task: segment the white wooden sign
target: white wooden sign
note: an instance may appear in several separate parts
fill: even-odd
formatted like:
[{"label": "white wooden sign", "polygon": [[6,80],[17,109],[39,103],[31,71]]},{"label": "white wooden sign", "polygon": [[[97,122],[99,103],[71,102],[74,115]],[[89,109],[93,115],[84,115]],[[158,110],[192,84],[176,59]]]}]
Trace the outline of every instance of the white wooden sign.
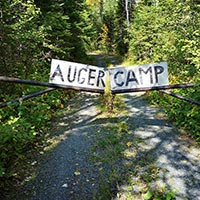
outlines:
[{"label": "white wooden sign", "polygon": [[109,69],[110,77],[110,83],[111,89],[112,91],[123,90],[129,90],[133,88],[140,88],[158,86],[168,85],[168,71],[167,62],[161,62],[159,63],[141,65],[126,67],[121,67]]},{"label": "white wooden sign", "polygon": [[101,94],[104,90],[106,85],[106,71],[110,72],[109,73],[110,81],[110,87],[112,92],[117,93],[122,91],[127,92],[132,90],[130,89],[141,88],[168,85],[168,71],[167,62],[163,62],[151,64],[133,66],[125,67],[121,67],[113,68],[106,70],[103,68],[78,63],[59,60],[53,59],[51,63],[51,67],[50,78],[49,82],[59,84],[70,86],[76,88],[83,89],[86,91],[92,91],[96,92],[101,91]]},{"label": "white wooden sign", "polygon": [[65,61],[62,60],[52,59],[51,65],[50,78],[49,82],[59,84],[71,86],[79,88],[100,90],[104,90],[105,86],[105,72],[104,68],[101,68],[93,66],[78,63]]}]

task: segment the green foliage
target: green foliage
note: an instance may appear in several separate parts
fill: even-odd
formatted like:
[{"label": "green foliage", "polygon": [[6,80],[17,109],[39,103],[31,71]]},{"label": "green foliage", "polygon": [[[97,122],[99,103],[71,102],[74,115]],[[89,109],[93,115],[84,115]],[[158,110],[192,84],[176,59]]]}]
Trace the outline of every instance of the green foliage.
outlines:
[{"label": "green foliage", "polygon": [[53,0],[47,3],[43,1],[33,1],[14,0],[7,2],[1,2],[1,7],[2,13],[0,26],[1,26],[0,38],[2,42],[2,46],[0,54],[1,61],[0,63],[2,75],[16,76],[25,78],[29,77],[34,73],[44,71],[52,58],[76,60],[85,56],[85,37],[88,30],[87,26],[85,26],[87,18],[86,12],[81,12],[85,10],[84,1],[61,1]]},{"label": "green foliage", "polygon": [[[101,163],[102,169],[101,167],[100,174],[100,180],[101,186],[100,191],[100,195],[98,195],[97,199],[111,199],[113,196],[113,192],[111,186],[111,185],[115,183],[115,182],[122,181],[122,177],[119,175],[122,174],[122,169],[116,164],[118,163],[122,160],[124,155],[123,153],[127,146],[127,142],[129,141],[129,132],[127,124],[123,121],[119,119],[119,120],[114,121],[117,123],[110,123],[102,128],[97,133],[97,140],[94,146],[92,160],[95,162]],[[106,165],[110,169],[108,175],[104,170],[105,167],[106,169]],[[107,178],[104,177],[107,176]]]},{"label": "green foliage", "polygon": [[[198,141],[200,141],[200,137],[199,132],[200,134],[200,128],[199,123],[196,123],[200,120],[199,111],[200,113],[200,108],[199,106],[190,104],[174,98],[159,94],[156,92],[151,92],[151,94],[148,94],[148,98],[152,103],[156,103],[162,106],[165,111],[171,120],[181,127],[182,128],[183,128],[188,131],[186,132],[189,134]],[[175,92],[184,96],[188,97],[192,99],[195,99],[199,101],[199,87],[195,89],[188,89],[176,90]]]},{"label": "green foliage", "polygon": [[[127,45],[126,40],[128,35],[127,34],[126,14],[125,13],[125,5],[124,1],[109,0],[91,1],[87,0],[89,1],[86,1],[89,6],[90,19],[90,23],[93,31],[93,37],[91,34],[91,42],[90,46],[93,48],[99,49],[111,53],[116,53],[116,52],[122,55],[124,55],[127,51]],[[134,0],[130,3],[133,4]]]},{"label": "green foliage", "polygon": [[[116,12],[116,16],[114,22],[115,26],[114,31],[114,42],[116,47],[116,51],[119,55],[123,56],[127,53],[128,49],[128,32],[126,20],[125,3],[125,1],[118,1],[117,4]],[[130,13],[131,15],[131,12]]]},{"label": "green foliage", "polygon": [[153,194],[153,193],[150,189],[147,193],[143,194],[143,199],[146,200],[150,200],[152,198]]},{"label": "green foliage", "polygon": [[38,22],[39,9],[34,5],[33,1],[29,1],[28,3],[20,1],[14,1],[14,0],[9,3],[2,4],[2,9],[1,28],[1,32],[2,46],[0,56],[1,54],[1,60],[0,64],[3,75],[16,76],[20,74],[25,78],[30,70],[30,73],[34,71],[32,65],[38,57],[39,53],[38,49],[43,39],[43,35],[40,29],[38,31],[37,20]]},{"label": "green foliage", "polygon": [[108,27],[104,24],[103,23],[102,29],[102,33],[100,33],[99,39],[98,44],[99,42],[99,48],[104,52],[109,53],[110,47],[110,39],[108,35]]},{"label": "green foliage", "polygon": [[[9,1],[0,1],[0,40],[1,44],[0,55],[0,74],[6,76],[11,76],[19,78],[42,81],[48,81],[50,68],[50,60],[53,58],[75,61],[85,57],[85,42],[83,38],[87,35],[85,31],[87,30],[85,23],[87,15],[81,13],[86,9],[84,1],[71,1],[64,0],[60,1],[54,0],[47,1],[19,0],[13,0]],[[69,92],[55,91],[33,99],[26,102],[16,103],[0,110],[0,150],[1,154],[0,169],[0,177],[11,177],[13,172],[10,167],[14,165],[24,158],[27,151],[38,147],[40,142],[44,140],[45,133],[53,115],[56,110],[64,107],[65,98],[70,96]],[[4,83],[0,85],[0,103],[1,103],[41,90],[41,87],[36,87],[13,84],[8,84]]]},{"label": "green foliage", "polygon": [[57,109],[63,108],[63,103],[60,99],[68,97],[68,95],[60,91],[50,93],[49,95],[45,94],[32,100],[18,104],[11,105],[7,108],[1,109],[0,112],[0,120],[1,124],[0,133],[0,150],[1,154],[0,171],[0,177],[3,176],[8,177],[12,176],[13,171],[10,171],[10,166],[14,165],[24,159],[26,151],[36,148],[42,144],[46,134],[46,132],[51,122],[52,117]]},{"label": "green foliage", "polygon": [[[146,1],[135,6],[134,14],[130,32],[129,49],[128,57],[130,62],[134,64],[151,63],[156,62],[167,61],[169,65],[169,79],[171,84],[190,82],[199,83],[200,71],[199,65],[200,61],[200,36],[199,34],[200,26],[199,22],[200,18],[199,11],[200,7],[190,1],[184,1],[180,0],[175,2],[170,0],[166,0],[164,1],[157,1],[157,4],[150,4]],[[200,128],[198,124],[199,118],[199,107],[186,103],[171,97],[160,95],[157,93],[151,93],[150,95],[153,102],[157,102],[165,109],[166,113],[182,127],[188,129],[190,134],[191,134],[199,140],[199,136]],[[179,94],[193,99],[199,101],[200,98],[199,93],[199,86],[193,89],[175,90]]]},{"label": "green foliage", "polygon": [[166,192],[166,194],[162,194],[161,192],[150,190],[147,191],[147,192],[142,195],[142,198],[145,200],[165,200],[163,199],[168,200],[173,200],[175,199],[175,195],[174,193],[170,191]]}]

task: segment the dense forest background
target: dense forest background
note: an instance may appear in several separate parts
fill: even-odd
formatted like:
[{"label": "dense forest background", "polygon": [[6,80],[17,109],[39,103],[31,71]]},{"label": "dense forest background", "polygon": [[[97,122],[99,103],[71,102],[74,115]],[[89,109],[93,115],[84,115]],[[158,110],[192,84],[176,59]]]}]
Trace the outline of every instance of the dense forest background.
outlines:
[{"label": "dense forest background", "polygon": [[[197,87],[187,89],[175,90],[178,94],[200,101],[200,2],[196,0],[119,0],[24,0],[9,0],[0,2],[0,75],[40,81],[48,81],[50,68],[50,63],[52,58],[67,60],[85,63],[93,61],[87,57],[88,52],[98,51],[102,53],[120,56],[125,65],[129,65],[167,61],[169,66],[169,79],[171,84],[180,83],[196,83]],[[12,170],[24,157],[24,153],[42,145],[41,138],[45,137],[45,133],[55,111],[63,107],[73,94],[73,92],[58,90],[35,98],[25,102],[12,104],[0,110],[0,176],[4,178],[13,176]],[[147,97],[153,102],[157,103],[164,108],[170,119],[186,130],[193,137],[200,141],[200,108],[170,97],[161,95],[156,92],[150,92]],[[40,90],[40,87],[1,83],[0,88],[0,103]]]}]

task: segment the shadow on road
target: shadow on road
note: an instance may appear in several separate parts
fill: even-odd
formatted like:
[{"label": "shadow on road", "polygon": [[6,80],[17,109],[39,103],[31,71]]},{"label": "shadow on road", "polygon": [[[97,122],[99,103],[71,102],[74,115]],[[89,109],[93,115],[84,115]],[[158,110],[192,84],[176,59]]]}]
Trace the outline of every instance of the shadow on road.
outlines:
[{"label": "shadow on road", "polygon": [[40,156],[34,165],[37,168],[34,176],[27,178],[18,191],[13,193],[12,199],[47,200],[57,200],[92,199],[98,192],[100,186],[99,179],[99,169],[91,160],[91,149],[95,139],[95,133],[100,129],[94,122],[99,113],[96,109],[97,96],[84,93],[80,93],[71,103],[67,110],[59,116],[55,123],[55,126],[52,130],[49,137],[52,144],[47,150],[44,155]]},{"label": "shadow on road", "polygon": [[[25,182],[15,198],[20,199],[43,200],[47,199],[72,200],[103,199],[130,199],[131,196],[137,199],[142,199],[142,195],[148,191],[153,191],[152,195],[161,199],[165,198],[164,194],[171,192],[176,195],[176,199],[185,199],[198,200],[200,196],[200,151],[195,146],[194,142],[179,134],[177,130],[167,122],[157,117],[161,110],[157,108],[149,106],[147,102],[142,94],[127,94],[123,96],[129,112],[127,116],[108,118],[102,118],[96,110],[95,97],[86,95],[80,96],[72,103],[70,109],[58,120],[56,128],[52,130],[52,135],[61,137],[59,141],[50,153],[46,156],[38,167],[38,174]],[[120,150],[120,154],[119,159],[114,162],[111,160],[105,164],[99,160],[94,161],[90,159],[94,152],[93,149],[96,144],[97,136],[98,132],[104,130],[105,127],[112,124],[116,124],[120,121],[126,121],[132,134],[128,135],[131,145],[125,149]],[[112,181],[110,181],[110,177],[114,170],[116,174],[116,179],[112,177]],[[108,194],[103,194],[105,192],[105,183],[107,184],[106,189],[110,191]],[[104,133],[108,136],[111,133]],[[97,154],[102,152],[96,152]]]},{"label": "shadow on road", "polygon": [[[200,152],[199,148],[195,147],[195,143],[186,137],[180,134],[174,126],[163,120],[158,118],[158,113],[163,111],[159,109],[148,105],[141,95],[127,94],[125,97],[125,102],[128,106],[130,114],[127,123],[135,126],[133,139],[139,140],[136,147],[131,148],[127,151],[135,151],[134,155],[128,157],[129,161],[131,160],[134,172],[131,172],[129,178],[132,188],[131,193],[134,195],[139,197],[141,192],[145,192],[144,188],[148,185],[150,190],[155,191],[162,190],[166,192],[172,191],[176,195],[176,199],[190,199],[195,200],[200,199]],[[152,174],[152,178],[148,178],[147,173]],[[122,186],[121,189],[125,190],[126,186]],[[121,194],[123,197],[123,190]]]}]

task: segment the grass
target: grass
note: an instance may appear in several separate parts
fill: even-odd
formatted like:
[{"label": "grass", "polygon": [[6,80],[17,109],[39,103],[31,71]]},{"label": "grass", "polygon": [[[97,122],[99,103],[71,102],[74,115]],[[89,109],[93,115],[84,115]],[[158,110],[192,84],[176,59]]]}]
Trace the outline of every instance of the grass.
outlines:
[{"label": "grass", "polygon": [[[102,121],[103,126],[100,127],[96,134],[96,141],[93,146],[91,159],[95,164],[99,166],[100,178],[100,192],[93,198],[99,200],[103,199],[136,200],[164,200],[162,199],[171,200],[175,198],[175,193],[169,189],[164,182],[160,182],[159,175],[160,169],[155,164],[155,157],[149,153],[142,152],[141,149],[143,141],[134,134],[135,127],[133,122],[129,123],[128,120],[128,109],[124,103],[123,99],[123,95],[112,95],[108,86],[105,90],[105,94],[100,96],[98,104],[98,108],[102,114],[98,117]],[[102,57],[102,58],[108,67],[112,67],[108,57],[108,59]],[[107,80],[107,85],[109,85],[109,80]],[[126,62],[121,65],[127,64]]]},{"label": "grass", "polygon": [[100,193],[94,198],[100,200],[100,199],[139,200],[171,200],[175,199],[175,194],[171,189],[167,187],[165,183],[160,181],[159,176],[160,169],[155,164],[155,156],[149,153],[142,153],[141,149],[143,141],[134,134],[134,124],[129,124],[127,121],[128,116],[127,109],[123,102],[123,96],[118,96],[113,103],[113,108],[112,113],[109,107],[105,108],[105,102],[99,105],[102,112],[101,119],[105,121],[104,126],[100,127],[98,132],[96,134],[96,142],[93,147],[91,159],[96,163],[100,163],[101,166],[100,175],[101,186]]}]

